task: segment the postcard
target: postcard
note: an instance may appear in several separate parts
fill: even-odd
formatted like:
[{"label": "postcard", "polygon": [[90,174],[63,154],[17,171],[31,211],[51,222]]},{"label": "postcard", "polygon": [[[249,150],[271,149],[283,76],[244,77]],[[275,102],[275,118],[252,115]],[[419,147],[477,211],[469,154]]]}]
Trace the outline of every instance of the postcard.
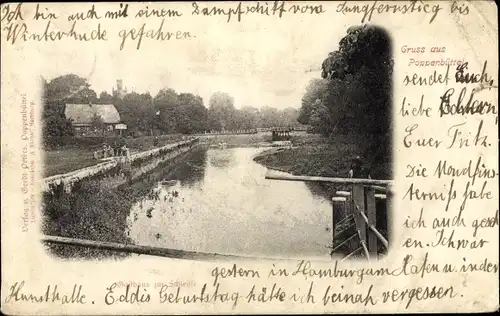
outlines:
[{"label": "postcard", "polygon": [[9,315],[87,315],[364,313],[467,312],[497,311],[499,307],[498,150],[498,10],[493,1],[412,1],[339,1],[4,3],[1,7],[1,82],[2,312]]}]

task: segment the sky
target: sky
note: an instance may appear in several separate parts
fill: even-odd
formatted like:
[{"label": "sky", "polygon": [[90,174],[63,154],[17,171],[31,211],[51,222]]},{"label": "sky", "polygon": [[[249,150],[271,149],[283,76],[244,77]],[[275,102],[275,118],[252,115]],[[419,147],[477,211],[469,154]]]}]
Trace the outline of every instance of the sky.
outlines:
[{"label": "sky", "polygon": [[[98,95],[103,91],[111,92],[118,79],[122,79],[127,90],[141,93],[149,91],[154,97],[161,88],[171,88],[179,92],[188,92],[200,95],[207,107],[211,95],[216,92],[226,92],[235,98],[235,107],[250,106],[258,107],[270,106],[280,109],[289,107],[300,108],[301,100],[307,84],[312,78],[320,78],[321,63],[331,51],[337,49],[339,40],[344,36],[349,25],[336,24],[297,16],[296,20],[278,21],[271,19],[253,19],[249,16],[239,23],[226,23],[223,18],[208,18],[195,24],[179,20],[179,28],[164,27],[164,30],[188,30],[197,36],[188,41],[157,42],[144,38],[139,51],[135,49],[136,43],[129,39],[125,43],[123,50],[119,50],[121,39],[115,35],[114,40],[103,45],[81,45],[77,43],[63,47],[59,46],[57,51],[43,52],[44,56],[52,56],[50,62],[41,69],[42,74],[47,80],[70,72],[86,78]],[[159,23],[150,22],[145,28],[157,29]]]},{"label": "sky", "polygon": [[[111,91],[117,79],[122,79],[128,90],[140,93],[148,91],[154,96],[161,88],[172,88],[179,92],[188,92],[200,95],[207,107],[211,95],[216,92],[226,92],[235,98],[235,107],[250,106],[270,106],[282,109],[289,107],[299,108],[307,83],[313,78],[320,78],[320,72],[308,72],[310,68],[319,69],[329,52],[336,50],[339,42],[349,27],[361,24],[361,14],[349,15],[337,13],[338,2],[321,2],[326,13],[320,15],[300,14],[294,15],[288,14],[281,19],[259,15],[245,15],[240,22],[233,20],[229,22],[222,16],[192,17],[191,3],[130,3],[130,15],[147,5],[151,8],[176,8],[185,14],[180,18],[165,18],[163,31],[188,31],[195,37],[185,41],[158,41],[143,39],[140,50],[135,49],[137,42],[129,38],[120,51],[121,42],[120,32],[144,26],[146,31],[157,31],[161,18],[141,19],[129,18],[121,20],[99,20],[102,29],[108,30],[109,38],[107,42],[28,42],[16,49],[23,50],[23,61],[33,67],[38,67],[38,73],[48,79],[70,73],[86,78],[96,92]],[[391,28],[393,24],[398,26],[393,31],[395,53],[402,45],[442,45],[440,42],[460,35],[446,27],[453,26],[454,20],[441,17],[430,25],[428,14],[416,13],[410,16],[399,14],[375,14],[370,23],[375,24],[379,23]],[[447,46],[446,57],[464,58],[464,49],[455,41]],[[60,6],[60,17],[87,9],[89,4],[81,3],[70,6]],[[443,31],[430,39],[423,33],[416,34],[412,28],[423,25],[430,26]],[[90,32],[96,28],[96,21],[78,21],[77,30]],[[68,31],[72,24],[62,18],[52,22],[53,28]],[[117,3],[101,3],[95,7],[101,12],[117,7]],[[465,47],[479,47],[479,37],[469,36]],[[234,2],[223,3],[219,2],[205,3],[199,2],[199,6],[234,6]],[[29,30],[44,30],[45,22],[32,22]],[[429,54],[405,56],[401,60],[412,58],[428,59],[437,57]]]}]

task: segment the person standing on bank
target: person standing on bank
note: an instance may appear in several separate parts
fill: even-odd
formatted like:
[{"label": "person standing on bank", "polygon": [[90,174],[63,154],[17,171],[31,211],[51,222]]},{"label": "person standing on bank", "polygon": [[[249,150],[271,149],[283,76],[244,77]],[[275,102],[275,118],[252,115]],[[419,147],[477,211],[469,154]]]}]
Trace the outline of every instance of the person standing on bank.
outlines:
[{"label": "person standing on bank", "polygon": [[360,178],[361,176],[362,163],[361,160],[360,156],[356,156],[358,157],[354,158],[351,164],[349,172],[349,178]]},{"label": "person standing on bank", "polygon": [[357,156],[357,157],[353,159],[350,169],[349,174],[349,178],[365,178],[371,179],[370,173],[366,171],[363,167],[363,163],[360,156]]}]

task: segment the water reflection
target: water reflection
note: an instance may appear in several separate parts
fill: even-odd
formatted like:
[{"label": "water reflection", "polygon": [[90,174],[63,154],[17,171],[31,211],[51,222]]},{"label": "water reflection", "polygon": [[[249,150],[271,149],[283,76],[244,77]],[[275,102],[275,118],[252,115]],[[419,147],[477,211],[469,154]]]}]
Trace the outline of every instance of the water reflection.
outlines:
[{"label": "water reflection", "polygon": [[228,168],[232,167],[237,163],[235,160],[234,151],[232,150],[222,149],[216,150],[218,149],[212,149],[209,158],[209,163],[211,167],[218,168]]},{"label": "water reflection", "polygon": [[215,149],[203,150],[193,155],[175,172],[158,183],[141,202],[133,204],[128,220],[129,235],[135,243],[186,250],[232,254],[274,257],[328,257],[331,238],[332,207],[329,199],[319,194],[319,188],[311,191],[305,183],[281,181],[265,180],[266,168],[254,162],[251,157],[263,149],[251,148],[234,148],[225,150]]},{"label": "water reflection", "polygon": [[207,150],[199,148],[195,150],[181,163],[177,166],[175,170],[170,173],[169,179],[174,179],[180,181],[181,185],[191,188],[197,184],[198,182],[202,181],[205,176],[205,172],[207,163]]}]

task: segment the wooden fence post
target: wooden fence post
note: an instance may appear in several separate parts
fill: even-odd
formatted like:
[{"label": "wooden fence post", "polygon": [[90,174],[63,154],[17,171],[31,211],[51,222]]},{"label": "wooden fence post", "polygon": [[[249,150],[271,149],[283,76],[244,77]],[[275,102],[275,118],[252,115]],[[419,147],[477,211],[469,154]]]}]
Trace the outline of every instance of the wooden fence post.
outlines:
[{"label": "wooden fence post", "polygon": [[[373,188],[367,187],[366,190],[366,209],[367,213],[366,215],[368,219],[370,225],[373,225],[376,229],[376,211],[375,196],[375,192]],[[377,237],[374,232],[370,228],[368,236],[368,252],[376,258],[378,251],[378,246]]]},{"label": "wooden fence post", "polygon": [[346,200],[348,200],[344,197],[333,197],[332,200],[332,245],[336,244],[335,243],[336,222],[337,214],[342,213],[340,214],[345,214]]},{"label": "wooden fence post", "polygon": [[[387,186],[386,199],[386,214],[387,228],[388,234],[387,235],[387,239],[390,239],[390,233],[392,230],[391,223],[392,223],[391,219],[393,215],[392,210],[393,212],[393,201],[394,193],[392,185]],[[388,247],[386,248],[387,252],[388,252]]]},{"label": "wooden fence post", "polygon": [[[365,194],[364,189],[364,184],[353,184],[352,190],[353,192],[352,196],[353,204],[353,209],[355,222],[360,235],[360,239],[366,243],[366,224],[360,213],[360,211],[364,211],[365,207],[364,194]],[[359,211],[356,208],[356,205],[359,209]]]}]

